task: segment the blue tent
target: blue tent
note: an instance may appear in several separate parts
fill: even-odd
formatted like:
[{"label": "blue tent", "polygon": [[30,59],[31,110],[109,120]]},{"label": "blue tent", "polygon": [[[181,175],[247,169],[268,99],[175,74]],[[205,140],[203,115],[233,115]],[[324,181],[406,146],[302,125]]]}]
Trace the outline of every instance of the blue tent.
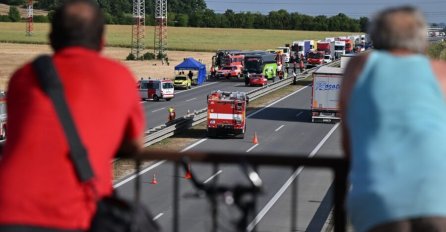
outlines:
[{"label": "blue tent", "polygon": [[198,70],[198,73],[197,84],[200,85],[206,80],[206,66],[193,58],[188,58],[183,61],[183,62],[176,66],[175,65],[175,70]]}]

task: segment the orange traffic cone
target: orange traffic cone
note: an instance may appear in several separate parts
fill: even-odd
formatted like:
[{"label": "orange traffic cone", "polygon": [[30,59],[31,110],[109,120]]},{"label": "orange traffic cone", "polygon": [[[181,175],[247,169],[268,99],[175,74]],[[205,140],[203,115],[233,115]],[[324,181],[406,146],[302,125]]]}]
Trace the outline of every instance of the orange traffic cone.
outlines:
[{"label": "orange traffic cone", "polygon": [[256,132],[255,132],[253,140],[253,144],[258,144],[259,142],[258,143],[258,138]]},{"label": "orange traffic cone", "polygon": [[157,175],[153,174],[153,178],[152,179],[151,184],[158,184],[158,180],[157,182],[156,176]]},{"label": "orange traffic cone", "polygon": [[190,164],[188,164],[188,167],[185,174],[183,178],[187,179],[191,179],[192,177],[192,175],[190,171]]}]

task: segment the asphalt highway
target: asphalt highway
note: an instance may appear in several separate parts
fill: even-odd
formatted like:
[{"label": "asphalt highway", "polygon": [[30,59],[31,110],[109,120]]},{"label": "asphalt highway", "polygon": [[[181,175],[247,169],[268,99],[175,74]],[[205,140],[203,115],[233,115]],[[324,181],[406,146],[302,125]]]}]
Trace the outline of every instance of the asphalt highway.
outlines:
[{"label": "asphalt highway", "polygon": [[[323,155],[328,156],[341,156],[339,128],[339,124],[319,124],[311,123],[310,117],[310,110],[311,88],[307,87],[249,115],[245,139],[222,138],[214,139],[202,139],[188,147],[187,150],[237,152],[248,154],[253,152],[269,155],[280,154],[301,155],[310,157]],[[257,231],[291,231],[291,197],[296,195],[298,204],[296,219],[297,224],[292,229],[296,231],[320,231],[324,224],[330,208],[330,194],[326,194],[332,184],[332,176],[328,170],[279,168],[280,167],[259,167],[258,172],[263,181],[264,189],[263,194],[258,196],[255,219],[250,219],[250,228],[257,227]],[[197,197],[196,191],[189,180],[183,178],[184,172],[180,171],[180,176],[173,176],[173,166],[170,162],[160,161],[142,171],[142,201],[148,205],[157,221],[162,227],[164,231],[172,231],[173,181],[177,178],[180,182],[180,218],[179,231],[211,231],[210,205],[204,196]],[[205,182],[218,179],[219,184],[233,185],[238,184],[247,185],[248,181],[239,167],[223,165],[215,169],[207,165],[191,163],[191,167],[197,178]],[[232,225],[239,214],[235,207],[226,205],[220,199],[219,208],[219,231],[235,231]],[[131,198],[133,194],[134,181],[130,177],[114,185],[121,195]],[[297,194],[293,194],[291,181],[297,179]],[[255,132],[258,136],[259,142],[258,146],[251,142]],[[155,185],[150,184],[154,174],[159,184]],[[226,88],[244,88],[236,87],[233,83]],[[218,84],[212,84],[212,89]]]},{"label": "asphalt highway", "polygon": [[146,130],[166,123],[168,119],[168,113],[167,108],[172,107],[175,109],[177,117],[184,116],[188,110],[192,113],[196,110],[204,109],[207,106],[206,97],[211,91],[215,90],[232,91],[248,92],[258,87],[245,87],[244,82],[242,81],[216,81],[212,82],[204,82],[203,85],[197,86],[192,86],[192,88],[188,90],[175,90],[175,97],[170,101],[161,100],[157,102],[151,100],[145,101],[141,101],[144,110],[146,121]]}]

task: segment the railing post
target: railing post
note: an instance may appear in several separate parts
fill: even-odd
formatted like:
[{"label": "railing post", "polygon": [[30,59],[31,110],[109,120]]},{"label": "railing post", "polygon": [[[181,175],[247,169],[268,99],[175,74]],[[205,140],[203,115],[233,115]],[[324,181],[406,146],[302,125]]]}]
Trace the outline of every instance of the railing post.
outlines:
[{"label": "railing post", "polygon": [[[212,203],[212,232],[217,232],[218,230],[218,207],[217,196],[215,196],[211,199]],[[217,173],[218,171],[218,165],[219,164],[215,163],[213,165],[213,172],[211,173]],[[214,177],[215,178],[211,181],[213,186],[214,188],[217,182],[218,175]]]},{"label": "railing post", "polygon": [[174,179],[173,184],[174,182],[173,191],[173,232],[179,232],[179,179],[179,166],[178,162],[174,162]]},{"label": "railing post", "polygon": [[[291,202],[291,230],[289,231],[297,231],[297,224],[298,220],[297,209],[298,190],[298,180],[299,176],[297,176],[293,181],[292,185]],[[294,166],[292,170],[292,175],[295,173],[298,167]]]},{"label": "railing post", "polygon": [[346,211],[344,207],[345,198],[347,189],[347,179],[346,181],[347,173],[347,165],[344,165],[344,163],[341,163],[335,167],[335,186],[334,184],[335,191],[334,196],[335,200],[334,211],[334,215],[335,225],[334,232],[346,232],[347,220]]}]

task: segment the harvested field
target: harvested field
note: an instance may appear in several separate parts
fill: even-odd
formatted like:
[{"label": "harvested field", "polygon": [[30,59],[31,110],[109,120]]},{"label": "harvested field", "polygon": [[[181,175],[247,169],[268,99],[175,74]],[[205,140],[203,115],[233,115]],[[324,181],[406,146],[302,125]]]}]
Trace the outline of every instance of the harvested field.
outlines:
[{"label": "harvested field", "polygon": [[[168,49],[173,50],[202,51],[215,51],[219,49],[263,50],[275,48],[296,40],[311,39],[319,40],[328,37],[343,36],[351,34],[359,34],[361,33],[339,32],[296,31],[288,30],[241,29],[219,28],[197,28],[175,27],[168,27]],[[30,37],[25,36],[25,23],[0,23],[0,42],[29,43],[48,43],[47,36],[49,28],[49,24],[43,23],[34,23],[34,35]],[[130,47],[132,25],[107,25],[106,30],[106,41],[108,46]],[[146,26],[146,46],[153,48],[154,42],[154,26]]]},{"label": "harvested field", "polygon": [[[162,65],[160,61],[125,61],[125,58],[130,51],[128,48],[106,47],[103,54],[108,57],[119,61],[126,65],[134,74],[136,79],[143,77],[152,77],[159,78],[164,77],[169,78],[173,78],[174,74],[174,66],[182,62],[185,57],[193,57],[196,59],[202,59],[205,64],[209,67],[211,61],[212,53],[202,52],[170,51],[169,53],[169,58],[170,66]],[[26,44],[0,43],[0,90],[6,90],[9,79],[15,70],[24,64],[30,61],[40,54],[50,54],[51,50],[48,45]]]}]

